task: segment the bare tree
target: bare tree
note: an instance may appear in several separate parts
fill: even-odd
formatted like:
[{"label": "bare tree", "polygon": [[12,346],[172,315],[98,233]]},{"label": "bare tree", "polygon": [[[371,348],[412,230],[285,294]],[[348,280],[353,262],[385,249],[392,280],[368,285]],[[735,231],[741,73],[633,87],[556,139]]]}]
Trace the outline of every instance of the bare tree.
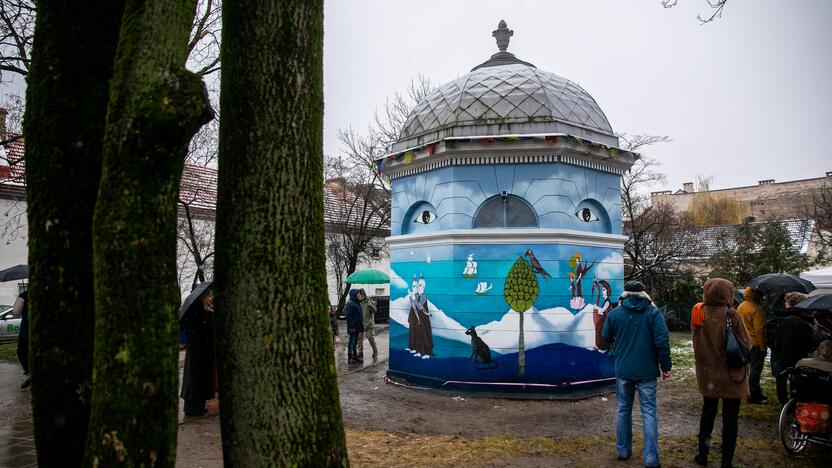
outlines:
[{"label": "bare tree", "polygon": [[[708,4],[712,11],[711,15],[697,15],[698,21],[702,24],[710,23],[716,19],[721,18],[724,7],[729,0],[707,0]],[[672,8],[678,4],[678,0],[662,0],[661,4],[665,8]]]},{"label": "bare tree", "polygon": [[411,81],[405,94],[395,92],[393,96],[388,98],[382,110],[374,113],[373,123],[368,134],[370,140],[383,151],[388,150],[399,138],[404,127],[405,122],[417,104],[433,91],[435,84],[425,76],[420,74]]},{"label": "bare tree", "polygon": [[807,211],[806,216],[815,221],[815,229],[814,236],[822,251],[827,254],[832,250],[832,184],[828,179],[821,188],[812,194],[812,201]]},{"label": "bare tree", "polygon": [[[675,212],[669,204],[662,203],[650,204],[649,188],[665,181],[665,176],[659,169],[659,163],[655,160],[641,155],[632,167],[623,175],[621,185],[622,207],[625,229],[629,237],[625,247],[627,279],[649,280],[653,276],[665,273],[673,269],[679,260],[688,256],[695,250],[695,240],[687,235],[685,217]],[[652,145],[671,141],[668,136],[640,135],[619,135],[623,148],[635,152]]]},{"label": "bare tree", "polygon": [[28,74],[34,33],[35,19],[35,0],[1,0],[0,5],[0,78],[4,72],[25,77]]},{"label": "bare tree", "polygon": [[[28,75],[29,69],[37,6],[35,0],[0,0],[0,78],[4,72],[24,77]],[[199,0],[195,17],[192,25],[188,49],[188,60],[191,70],[200,75],[208,75],[219,70],[220,17],[221,0]]]},{"label": "bare tree", "polygon": [[388,98],[383,108],[375,112],[373,120],[367,132],[362,134],[351,129],[339,130],[338,137],[341,147],[341,157],[325,157],[324,175],[328,185],[325,189],[327,233],[326,238],[327,257],[332,267],[339,299],[337,307],[339,314],[343,308],[349,288],[345,283],[345,278],[352,274],[361,263],[382,258],[385,250],[382,238],[389,233],[390,215],[390,187],[375,168],[376,160],[388,153],[400,136],[405,123],[416,105],[435,88],[427,77],[420,75],[413,79],[405,93],[396,93]]},{"label": "bare tree", "polygon": [[[342,158],[326,157],[325,162],[325,173],[326,181],[324,190],[327,257],[332,267],[337,291],[339,297],[337,309],[339,314],[343,309],[349,288],[345,280],[360,264],[380,259],[385,255],[383,237],[389,235],[390,213],[390,199],[389,188],[377,173],[361,165],[346,167]],[[351,133],[341,133],[340,137],[347,153],[354,151],[368,151],[360,142],[367,141]],[[351,160],[366,157],[365,153],[350,155]]]}]

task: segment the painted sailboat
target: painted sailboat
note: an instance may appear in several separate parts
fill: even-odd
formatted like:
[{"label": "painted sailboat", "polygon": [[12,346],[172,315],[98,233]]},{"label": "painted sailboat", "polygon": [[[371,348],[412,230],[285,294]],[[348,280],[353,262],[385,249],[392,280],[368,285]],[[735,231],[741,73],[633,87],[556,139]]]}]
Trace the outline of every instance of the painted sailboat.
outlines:
[{"label": "painted sailboat", "polygon": [[475,254],[469,254],[467,257],[466,265],[463,271],[463,277],[468,278],[473,278],[477,276],[477,262],[473,260]]},{"label": "painted sailboat", "polygon": [[493,284],[487,284],[487,282],[479,282],[477,288],[475,292],[478,295],[486,295],[491,288],[492,290]]}]

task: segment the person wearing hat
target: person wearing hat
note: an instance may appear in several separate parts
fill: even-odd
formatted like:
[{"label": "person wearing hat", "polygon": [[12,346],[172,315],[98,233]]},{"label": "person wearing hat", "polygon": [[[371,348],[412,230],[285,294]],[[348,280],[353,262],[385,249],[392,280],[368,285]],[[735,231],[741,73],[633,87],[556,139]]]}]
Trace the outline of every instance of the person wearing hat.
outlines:
[{"label": "person wearing hat", "polygon": [[671,377],[671,362],[668,330],[661,312],[653,303],[643,284],[637,281],[628,281],[625,285],[619,306],[611,311],[603,326],[602,337],[605,342],[611,343],[615,357],[617,413],[616,418],[616,451],[619,460],[628,460],[632,454],[632,410],[634,398],[637,390],[643,421],[643,436],[644,440],[643,457],[644,465],[650,467],[660,466],[658,447],[658,420],[656,410],[656,389],[658,376],[664,379]]}]

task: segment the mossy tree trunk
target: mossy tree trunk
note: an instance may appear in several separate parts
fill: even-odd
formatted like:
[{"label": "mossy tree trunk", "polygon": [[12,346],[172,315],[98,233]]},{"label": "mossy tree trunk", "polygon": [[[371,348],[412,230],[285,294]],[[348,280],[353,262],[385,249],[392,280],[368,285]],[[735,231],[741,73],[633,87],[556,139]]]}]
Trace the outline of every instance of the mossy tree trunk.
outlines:
[{"label": "mossy tree trunk", "polygon": [[189,34],[197,0],[130,0],[126,3],[115,61],[105,137],[101,180],[93,225],[96,319],[92,405],[85,466],[174,466],[176,453],[178,348],[177,343],[179,291],[177,287],[176,258],[177,195],[189,138],[212,116],[202,79],[184,69]]},{"label": "mossy tree trunk", "polygon": [[348,465],[340,407],[331,338],[328,331],[323,212],[322,124],[323,110],[322,69],[323,7],[322,0],[292,0],[277,2],[237,1],[223,3],[222,79],[215,287],[222,436],[224,460],[226,467],[315,466]]},{"label": "mossy tree trunk", "polygon": [[100,173],[102,145],[112,66],[125,1],[39,2],[30,72],[27,79],[26,116],[24,124],[27,197],[29,274],[31,391],[38,464],[43,467],[81,465],[89,418],[93,352],[94,312],[92,252],[92,221]]}]

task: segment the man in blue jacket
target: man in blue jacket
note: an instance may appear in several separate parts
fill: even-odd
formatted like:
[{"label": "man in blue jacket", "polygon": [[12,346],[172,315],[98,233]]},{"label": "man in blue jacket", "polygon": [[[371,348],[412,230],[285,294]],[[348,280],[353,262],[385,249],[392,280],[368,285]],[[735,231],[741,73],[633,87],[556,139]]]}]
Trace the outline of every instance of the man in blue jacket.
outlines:
[{"label": "man in blue jacket", "polygon": [[360,335],[364,331],[363,326],[363,316],[362,309],[360,304],[366,297],[363,289],[352,289],[349,293],[350,298],[345,307],[347,325],[347,329],[349,337],[348,346],[348,363],[354,363],[363,362],[358,359],[358,354],[357,347]]},{"label": "man in blue jacket", "polygon": [[632,453],[632,406],[637,389],[643,422],[644,445],[643,452],[644,465],[650,467],[660,466],[658,451],[658,421],[656,411],[656,388],[659,375],[664,379],[671,376],[671,363],[668,331],[661,312],[654,306],[642,283],[635,281],[630,281],[625,284],[620,304],[607,317],[602,332],[603,341],[612,344],[615,360],[617,406],[616,427],[616,447],[618,460],[628,460]]}]

